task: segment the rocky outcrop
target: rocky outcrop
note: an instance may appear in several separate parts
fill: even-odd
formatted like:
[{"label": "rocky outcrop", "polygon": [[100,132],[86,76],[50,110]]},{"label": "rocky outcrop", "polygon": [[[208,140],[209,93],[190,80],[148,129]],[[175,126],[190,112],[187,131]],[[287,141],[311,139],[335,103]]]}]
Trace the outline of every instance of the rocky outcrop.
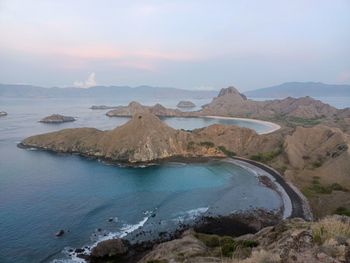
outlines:
[{"label": "rocky outcrop", "polygon": [[40,120],[39,122],[46,123],[58,123],[71,122],[77,120],[73,117],[69,116],[65,116],[57,114],[53,114],[53,115],[48,116]]},{"label": "rocky outcrop", "polygon": [[7,114],[8,113],[4,111],[0,111],[0,117],[6,116]]},{"label": "rocky outcrop", "polygon": [[116,257],[125,255],[128,251],[128,246],[120,239],[110,239],[98,243],[91,251],[90,260],[92,262],[98,261],[98,259],[102,259]]},{"label": "rocky outcrop", "polygon": [[275,226],[271,226],[264,228],[255,234],[249,234],[235,238],[227,236],[223,237],[215,235],[208,235],[189,231],[185,232],[181,238],[157,245],[153,250],[146,255],[139,261],[140,263],[153,262],[215,262],[248,263],[270,262],[275,263],[296,262],[300,263],[321,262],[350,262],[350,218],[345,216],[332,216],[324,219],[318,222],[305,222],[304,220],[296,218],[283,221]]},{"label": "rocky outcrop", "polygon": [[180,101],[177,105],[178,108],[193,108],[197,106],[192,102],[190,101]]}]

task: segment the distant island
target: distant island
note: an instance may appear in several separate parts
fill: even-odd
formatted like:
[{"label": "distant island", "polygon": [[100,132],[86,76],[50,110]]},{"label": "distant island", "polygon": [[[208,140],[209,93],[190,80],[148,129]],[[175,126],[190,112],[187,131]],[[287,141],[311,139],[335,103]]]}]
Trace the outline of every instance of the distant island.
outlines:
[{"label": "distant island", "polygon": [[197,106],[192,102],[190,101],[180,101],[177,105],[178,108],[193,108]]},{"label": "distant island", "polygon": [[288,82],[282,84],[265,88],[258,89],[244,92],[246,96],[254,98],[274,98],[297,97],[309,96],[314,97],[350,97],[350,85],[346,85],[326,84],[319,82]]},{"label": "distant island", "polygon": [[51,115],[46,117],[40,120],[39,122],[46,123],[57,123],[72,122],[76,120],[74,117],[61,115],[59,114],[53,114]]},{"label": "distant island", "polygon": [[95,110],[100,110],[113,109],[117,107],[115,106],[99,105],[98,105],[94,105],[90,107],[90,109]]}]

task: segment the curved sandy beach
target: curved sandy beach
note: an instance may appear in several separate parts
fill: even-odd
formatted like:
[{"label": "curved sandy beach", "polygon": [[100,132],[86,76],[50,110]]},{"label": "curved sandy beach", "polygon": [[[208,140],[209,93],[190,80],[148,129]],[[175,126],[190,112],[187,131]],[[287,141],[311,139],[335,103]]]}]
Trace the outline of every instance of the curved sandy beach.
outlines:
[{"label": "curved sandy beach", "polygon": [[271,129],[267,131],[259,133],[260,134],[266,134],[271,133],[280,129],[281,127],[281,126],[275,123],[261,120],[245,118],[230,117],[216,116],[202,116],[205,118],[222,119],[234,120],[238,120],[250,122],[264,125],[270,127]]},{"label": "curved sandy beach", "polygon": [[268,176],[275,184],[283,202],[284,209],[283,214],[283,218],[290,218],[299,217],[309,221],[313,219],[312,213],[307,200],[301,192],[294,186],[290,183],[285,181],[283,177],[274,169],[264,164],[251,160],[239,157],[235,157],[227,160],[227,161],[233,163],[251,171],[258,176]]}]

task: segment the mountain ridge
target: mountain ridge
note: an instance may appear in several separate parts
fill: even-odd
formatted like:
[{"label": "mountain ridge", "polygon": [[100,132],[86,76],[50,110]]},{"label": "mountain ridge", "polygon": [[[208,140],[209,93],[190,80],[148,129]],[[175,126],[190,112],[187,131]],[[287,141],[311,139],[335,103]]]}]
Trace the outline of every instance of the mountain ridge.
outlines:
[{"label": "mountain ridge", "polygon": [[72,87],[61,88],[57,87],[51,87],[47,88],[38,86],[15,84],[0,84],[0,97],[18,97],[22,98],[44,97],[52,98],[61,97],[94,97],[115,96],[132,99],[136,96],[143,98],[164,98],[168,97],[177,98],[186,98],[190,97],[195,98],[211,98],[216,95],[217,91],[213,90],[191,90],[168,87],[159,87],[143,85],[134,87],[126,86],[95,86],[87,89]]},{"label": "mountain ridge", "polygon": [[281,84],[263,88],[247,91],[243,93],[247,96],[254,98],[274,98],[297,97],[309,96],[314,97],[341,97],[343,96],[350,97],[350,84],[327,84],[320,82],[286,82]]}]

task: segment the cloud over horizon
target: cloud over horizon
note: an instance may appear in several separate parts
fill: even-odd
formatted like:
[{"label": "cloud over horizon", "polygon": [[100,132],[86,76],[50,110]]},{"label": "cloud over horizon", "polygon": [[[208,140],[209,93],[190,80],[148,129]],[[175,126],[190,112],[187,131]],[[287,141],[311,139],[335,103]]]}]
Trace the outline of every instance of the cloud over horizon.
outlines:
[{"label": "cloud over horizon", "polygon": [[75,81],[73,84],[73,86],[80,88],[88,88],[93,87],[97,85],[95,74],[96,73],[92,72],[85,81]]}]

